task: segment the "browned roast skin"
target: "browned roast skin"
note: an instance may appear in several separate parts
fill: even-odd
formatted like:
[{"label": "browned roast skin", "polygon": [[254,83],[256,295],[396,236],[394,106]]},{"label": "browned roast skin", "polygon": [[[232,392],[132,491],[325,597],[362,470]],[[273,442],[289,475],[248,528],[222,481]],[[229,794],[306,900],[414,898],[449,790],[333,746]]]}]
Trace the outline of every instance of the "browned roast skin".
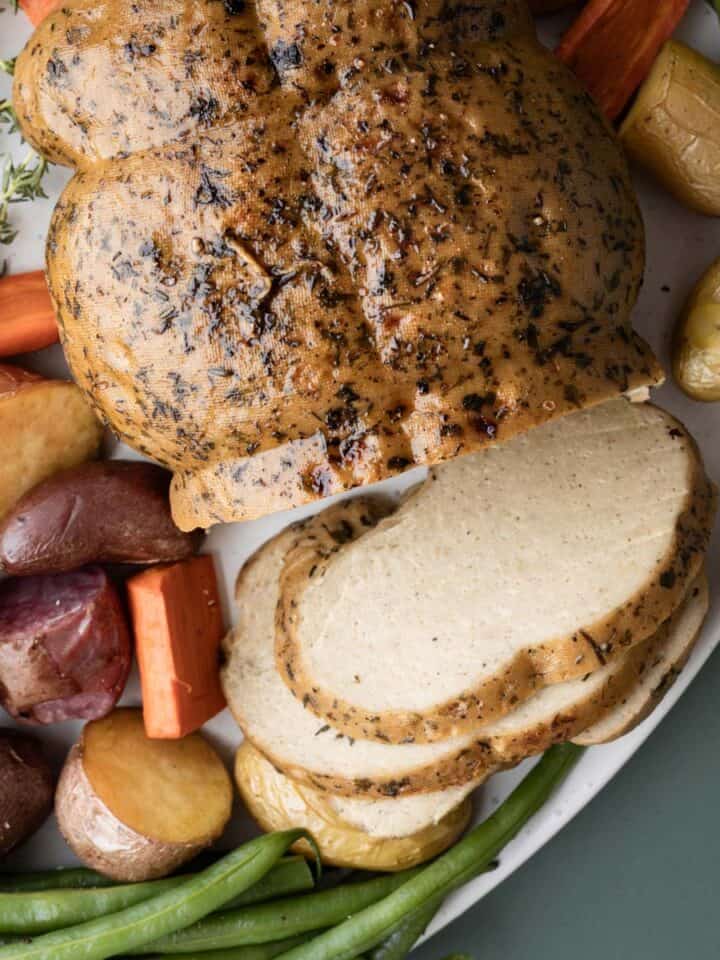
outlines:
[{"label": "browned roast skin", "polygon": [[45,20],[17,62],[14,98],[25,136],[54,158],[79,167],[56,209],[48,241],[48,271],[72,371],[105,419],[125,440],[173,470],[172,513],[181,529],[260,515],[381,479],[417,464],[438,462],[661,378],[656,360],[628,324],[642,272],[643,230],[623,157],[611,130],[565,68],[538,46],[524,0],[455,5],[439,0],[339,0],[335,3],[217,0],[74,1]]}]

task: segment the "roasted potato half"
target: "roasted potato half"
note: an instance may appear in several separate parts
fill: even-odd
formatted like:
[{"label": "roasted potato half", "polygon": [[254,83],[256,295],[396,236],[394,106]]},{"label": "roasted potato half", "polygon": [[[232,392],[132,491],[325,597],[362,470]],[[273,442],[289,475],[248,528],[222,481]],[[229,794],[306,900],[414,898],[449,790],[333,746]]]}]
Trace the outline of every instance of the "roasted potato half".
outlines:
[{"label": "roasted potato half", "polygon": [[193,857],[220,836],[230,818],[233,792],[231,780],[218,754],[199,733],[176,741],[152,740],[145,735],[141,710],[120,708],[103,719],[86,724],[81,739],[70,752],[61,775],[56,796],[56,813],[61,832],[74,852],[87,865],[116,880],[130,883],[165,876]]},{"label": "roasted potato half", "polygon": [[[235,765],[235,778],[242,800],[253,818],[263,830],[269,831],[303,827],[313,835],[324,863],[336,866],[371,870],[396,871],[411,867],[432,858],[451,846],[467,827],[471,814],[471,803],[468,797],[438,821],[410,835],[394,837],[374,836],[340,818],[323,793],[298,783],[281,773],[254,747],[246,740],[237,751]],[[296,846],[297,851],[310,856],[314,855],[306,841],[300,841]],[[394,802],[400,804],[404,802],[401,797]]]},{"label": "roasted potato half", "polygon": [[0,703],[13,717],[31,722],[45,724],[71,719],[95,719],[108,714],[121,696],[127,680],[132,658],[130,635],[119,595],[103,570],[96,566],[56,575],[6,579],[0,582]]},{"label": "roasted potato half", "polygon": [[693,399],[708,402],[720,400],[720,258],[710,265],[697,284],[684,308],[675,333],[673,349],[673,373],[678,386]]},{"label": "roasted potato half", "polygon": [[2,440],[2,452],[0,456],[0,519],[31,488],[54,473],[95,457],[101,441],[102,428],[77,386],[70,382],[48,379],[15,366],[0,363],[0,436]]},{"label": "roasted potato half", "polygon": [[720,112],[720,67],[682,43],[669,40],[663,47],[620,129],[621,141],[634,160],[651,171],[664,186],[682,202],[698,212],[714,216],[720,216],[720,140],[717,135]]}]

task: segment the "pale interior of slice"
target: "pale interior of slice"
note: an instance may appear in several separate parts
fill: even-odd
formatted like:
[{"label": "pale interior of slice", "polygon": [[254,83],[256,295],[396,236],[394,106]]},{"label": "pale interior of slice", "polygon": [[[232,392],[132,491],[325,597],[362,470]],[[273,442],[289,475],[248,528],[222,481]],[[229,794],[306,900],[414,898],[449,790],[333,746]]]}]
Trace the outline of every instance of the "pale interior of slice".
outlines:
[{"label": "pale interior of slice", "polygon": [[217,753],[201,735],[194,734],[178,740],[151,740],[145,734],[141,710],[117,709],[103,719],[91,722],[85,727],[82,740],[83,769],[95,794],[123,824],[148,838],[166,843],[198,843],[219,835],[230,816],[232,804],[232,785],[230,777]]},{"label": "pale interior of slice", "polygon": [[[379,782],[391,789],[405,778],[414,778],[408,793],[437,789],[437,773],[449,760],[475,750],[479,736],[486,740],[486,748],[496,752],[495,763],[502,760],[505,746],[538,753],[538,732],[542,738],[553,733],[556,716],[566,718],[569,712],[582,710],[582,716],[598,716],[584,709],[615,676],[624,676],[626,684],[617,691],[623,695],[636,681],[644,660],[639,651],[631,650],[633,670],[626,669],[627,655],[582,679],[547,687],[502,720],[468,734],[429,744],[391,745],[343,736],[308,710],[288,690],[276,669],[273,648],[275,607],[278,595],[278,579],[287,551],[298,535],[290,527],[260,549],[242,571],[237,587],[238,619],[236,629],[225,639],[226,662],[222,677],[228,704],[246,736],[283,771],[311,783],[316,776],[344,782],[342,792],[354,798],[373,793],[372,783]],[[663,643],[674,618],[646,643]]]},{"label": "pale interior of slice", "polygon": [[[300,616],[295,636],[297,695],[321,688],[335,702],[352,704],[366,712],[413,711],[423,714],[506,672],[517,654],[548,647],[602,621],[643,593],[672,554],[679,516],[686,508],[696,459],[692,443],[668,415],[652,406],[619,399],[564,417],[483,452],[457,459],[433,470],[427,483],[389,517],[332,556],[325,572],[299,587]],[[595,669],[598,661],[576,660],[577,648],[568,643],[553,665],[566,679]],[[644,639],[641,620],[634,643]],[[645,636],[657,626],[647,622]]]}]

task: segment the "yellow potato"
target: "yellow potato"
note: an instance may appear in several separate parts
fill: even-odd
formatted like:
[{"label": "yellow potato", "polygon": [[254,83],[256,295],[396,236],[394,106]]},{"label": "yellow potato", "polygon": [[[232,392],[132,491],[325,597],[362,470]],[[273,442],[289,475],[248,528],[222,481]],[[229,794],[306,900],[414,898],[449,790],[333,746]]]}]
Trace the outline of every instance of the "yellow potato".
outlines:
[{"label": "yellow potato", "polygon": [[707,402],[720,400],[720,258],[711,264],[696,286],[683,311],[675,335],[673,354],[673,372],[677,383],[684,392],[694,399]]},{"label": "yellow potato", "polygon": [[647,167],[670,192],[691,208],[708,215],[720,215],[720,68],[697,52],[676,41],[668,41],[661,51],[620,131],[621,140],[632,157],[641,165]]},{"label": "yellow potato", "polygon": [[[395,871],[411,867],[438,855],[450,846],[467,827],[471,814],[471,803],[468,797],[439,821],[408,836],[396,837],[375,837],[339,818],[323,793],[298,783],[278,772],[259,751],[246,741],[236,753],[235,778],[241,796],[249,812],[261,828],[267,831],[304,827],[313,835],[324,863],[337,866],[371,870]],[[299,852],[311,855],[310,847],[304,840],[295,846]]]},{"label": "yellow potato", "polygon": [[0,461],[0,519],[30,489],[54,473],[76,465],[97,455],[102,435],[102,427],[77,386],[70,382],[47,379],[18,367],[0,363],[0,435],[4,444]]}]

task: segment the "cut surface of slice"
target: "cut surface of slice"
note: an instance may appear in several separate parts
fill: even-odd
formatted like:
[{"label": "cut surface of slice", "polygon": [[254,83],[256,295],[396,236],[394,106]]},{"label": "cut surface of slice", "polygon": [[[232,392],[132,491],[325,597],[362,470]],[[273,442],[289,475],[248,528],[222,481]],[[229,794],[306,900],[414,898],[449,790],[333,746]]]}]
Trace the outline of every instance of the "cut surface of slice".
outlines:
[{"label": "cut surface of slice", "polygon": [[[458,788],[451,788],[446,798],[441,792],[414,797],[362,801],[337,798],[344,808],[378,806],[394,819],[401,832],[395,836],[383,830],[366,829],[345,819],[331,804],[329,795],[300,784],[280,772],[254,747],[246,740],[236,753],[235,776],[239,792],[249,812],[264,830],[279,830],[303,827],[312,833],[324,863],[359,869],[397,871],[417,865],[441,853],[457,840],[469,823],[473,805],[467,795],[458,797]],[[410,829],[420,807],[434,802],[445,809],[442,815],[426,817],[424,825]],[[295,848],[311,857],[314,853],[306,841],[301,841]]]},{"label": "cut surface of slice", "polygon": [[544,686],[578,678],[624,655],[628,647],[649,638],[676,608],[702,563],[714,509],[714,494],[693,441],[678,422],[655,406],[619,399],[565,417],[491,449],[456,460],[432,471],[428,480],[391,515],[357,539],[338,548],[319,519],[318,537],[308,536],[290,552],[283,572],[277,616],[276,656],[279,672],[295,696],[342,733],[388,743],[431,742],[471,730],[504,714]]},{"label": "cut surface of slice", "polygon": [[[241,571],[237,585],[238,623],[225,640],[226,661],[221,677],[229,707],[247,738],[280,770],[293,779],[328,792],[350,797],[393,797],[440,790],[482,779],[498,766],[513,763],[554,743],[577,735],[618,702],[639,679],[656,646],[665,642],[674,625],[674,617],[652,638],[584,678],[545,688],[503,719],[471,732],[433,743],[392,745],[341,735],[329,724],[322,722],[292,694],[277,672],[274,654],[274,617],[285,554],[307,530],[308,523],[285,529],[256,553]],[[323,522],[335,538],[347,541],[376,520],[366,499],[355,499],[323,513]]]},{"label": "cut surface of slice", "polygon": [[682,670],[696,643],[709,605],[707,578],[702,574],[693,585],[685,605],[687,610],[667,644],[658,649],[639,683],[613,708],[579,735],[573,738],[575,743],[586,746],[610,742],[629,732],[650,714],[670,689]]}]

